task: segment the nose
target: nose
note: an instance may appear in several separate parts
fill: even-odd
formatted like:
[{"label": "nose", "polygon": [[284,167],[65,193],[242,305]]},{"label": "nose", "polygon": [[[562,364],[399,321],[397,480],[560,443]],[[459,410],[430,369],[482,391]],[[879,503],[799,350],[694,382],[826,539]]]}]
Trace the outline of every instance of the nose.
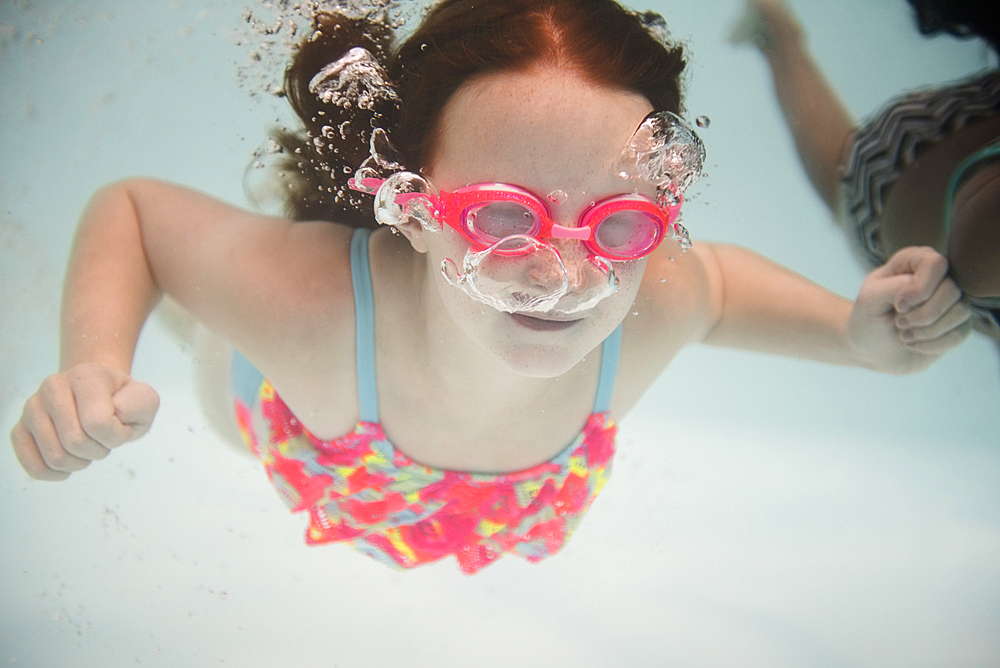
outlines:
[{"label": "nose", "polygon": [[604,267],[592,261],[590,251],[579,241],[568,239],[553,239],[552,243],[560,257],[565,268],[568,289],[572,292],[582,292],[605,284],[608,279],[608,274]]},{"label": "nose", "polygon": [[553,251],[546,253],[535,253],[523,260],[528,263],[525,272],[530,283],[538,287],[547,288],[563,284],[568,277],[568,273],[564,268],[557,252]]}]

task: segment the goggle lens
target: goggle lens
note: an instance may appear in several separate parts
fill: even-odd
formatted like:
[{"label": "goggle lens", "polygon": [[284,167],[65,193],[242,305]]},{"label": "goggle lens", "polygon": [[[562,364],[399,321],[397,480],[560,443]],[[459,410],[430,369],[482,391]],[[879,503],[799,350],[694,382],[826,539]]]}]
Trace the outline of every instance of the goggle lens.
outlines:
[{"label": "goggle lens", "polygon": [[463,216],[465,227],[471,234],[492,244],[499,240],[512,235],[531,235],[536,233],[540,227],[540,221],[536,213],[521,203],[510,201],[498,201],[478,204],[466,209]]},{"label": "goggle lens", "polygon": [[627,209],[613,213],[602,220],[595,230],[595,242],[598,247],[612,257],[623,258],[631,258],[641,256],[648,253],[659,244],[662,235],[660,221],[647,212]]}]

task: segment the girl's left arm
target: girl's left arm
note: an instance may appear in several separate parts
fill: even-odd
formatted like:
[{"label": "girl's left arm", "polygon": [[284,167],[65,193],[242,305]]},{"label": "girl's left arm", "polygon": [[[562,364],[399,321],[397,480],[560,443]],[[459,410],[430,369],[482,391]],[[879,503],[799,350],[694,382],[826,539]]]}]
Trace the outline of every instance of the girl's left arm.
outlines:
[{"label": "girl's left arm", "polygon": [[943,353],[964,341],[970,329],[970,309],[961,301],[962,293],[948,275],[947,260],[931,248],[910,247],[899,250],[887,263],[868,274],[854,303],[746,249],[726,245],[696,244],[695,248],[705,268],[716,309],[704,339],[705,343],[779,354],[832,363],[859,366],[895,374],[909,373],[925,368]]}]

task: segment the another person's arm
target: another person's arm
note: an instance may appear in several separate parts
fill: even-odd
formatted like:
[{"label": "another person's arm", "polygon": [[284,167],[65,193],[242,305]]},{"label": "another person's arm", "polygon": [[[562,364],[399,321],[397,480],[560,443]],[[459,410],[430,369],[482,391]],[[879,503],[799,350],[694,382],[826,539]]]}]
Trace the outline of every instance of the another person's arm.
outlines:
[{"label": "another person's arm", "polygon": [[855,126],[854,120],[809,53],[803,32],[797,21],[781,0],[748,0],[745,15],[732,34],[733,42],[753,42],[768,61],[779,103],[795,142],[800,159],[813,186],[832,212],[836,212],[842,157]]}]

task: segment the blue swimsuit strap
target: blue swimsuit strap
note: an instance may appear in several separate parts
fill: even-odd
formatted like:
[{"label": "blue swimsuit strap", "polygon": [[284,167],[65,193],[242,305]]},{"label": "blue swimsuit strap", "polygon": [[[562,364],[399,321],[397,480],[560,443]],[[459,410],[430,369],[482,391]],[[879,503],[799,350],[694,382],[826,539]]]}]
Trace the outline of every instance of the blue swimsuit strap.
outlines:
[{"label": "blue swimsuit strap", "polygon": [[1000,141],[995,141],[965,158],[956,168],[952,174],[947,187],[944,214],[944,229],[946,234],[950,233],[952,203],[955,192],[962,179],[971,168],[978,163],[995,158],[1000,158]]},{"label": "blue swimsuit strap", "polygon": [[378,423],[378,407],[376,390],[374,333],[373,294],[369,262],[368,243],[371,230],[363,228],[356,228],[352,236],[351,247],[351,270],[355,307],[356,331],[356,349],[358,392],[360,408],[360,421]]},{"label": "blue swimsuit strap", "polygon": [[[368,243],[371,230],[359,227],[353,234],[351,244],[351,270],[354,294],[356,326],[356,345],[360,418],[364,422],[378,423],[378,413],[375,366],[373,295],[368,250]],[[601,413],[609,410],[617,374],[620,353],[622,328],[620,324],[603,343],[601,368],[594,408],[594,413]]]},{"label": "blue swimsuit strap", "polygon": [[609,411],[617,374],[621,347],[622,323],[619,323],[616,329],[604,340],[602,348],[602,360],[597,393],[593,413],[603,413]]}]

